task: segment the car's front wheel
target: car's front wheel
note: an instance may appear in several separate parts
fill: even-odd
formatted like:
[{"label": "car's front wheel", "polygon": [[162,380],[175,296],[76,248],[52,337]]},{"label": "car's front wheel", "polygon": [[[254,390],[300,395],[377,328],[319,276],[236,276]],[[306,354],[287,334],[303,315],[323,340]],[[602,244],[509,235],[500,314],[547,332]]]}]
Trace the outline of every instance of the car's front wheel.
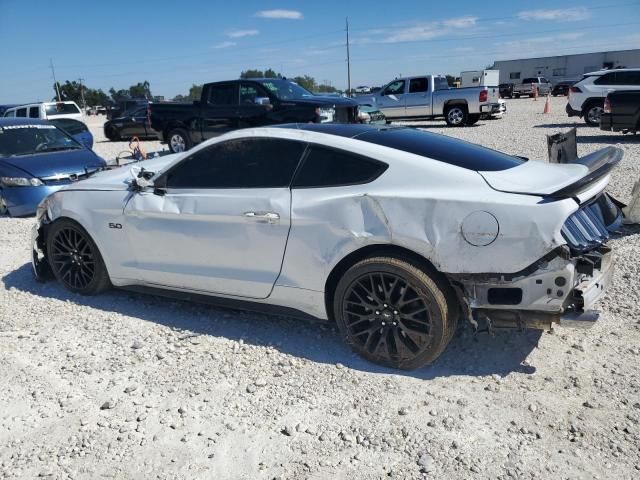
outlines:
[{"label": "car's front wheel", "polygon": [[453,334],[457,321],[456,310],[447,300],[447,286],[437,275],[428,273],[403,259],[388,257],[375,257],[363,260],[352,266],[339,281],[335,292],[333,304],[334,314],[338,326],[345,340],[355,352],[372,362],[393,368],[414,369],[434,361],[446,347]]},{"label": "car's front wheel", "polygon": [[101,255],[95,243],[84,229],[77,223],[69,219],[60,219],[52,224],[47,235],[47,257],[55,278],[69,290],[75,293],[90,295],[98,293],[108,288],[111,284]]},{"label": "car's front wheel", "polygon": [[179,128],[170,131],[167,136],[169,148],[172,153],[178,153],[183,152],[192,147],[191,142],[187,133],[184,129]]},{"label": "car's front wheel", "polygon": [[602,104],[597,102],[591,102],[585,109],[584,118],[586,123],[591,126],[599,126],[600,122],[601,116],[604,110]]}]

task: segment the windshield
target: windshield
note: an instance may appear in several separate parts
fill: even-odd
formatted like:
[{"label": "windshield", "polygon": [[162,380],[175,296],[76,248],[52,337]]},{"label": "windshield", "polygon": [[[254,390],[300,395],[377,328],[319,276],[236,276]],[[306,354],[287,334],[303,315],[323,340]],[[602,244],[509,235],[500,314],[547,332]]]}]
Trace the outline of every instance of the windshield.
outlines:
[{"label": "windshield", "polygon": [[73,119],[65,118],[59,118],[50,120],[51,123],[62,129],[71,135],[76,135],[84,132],[88,130],[87,126],[81,122]]},{"label": "windshield", "polygon": [[53,104],[47,104],[45,107],[47,116],[69,114],[75,114],[80,113],[78,108],[75,104],[69,103],[64,103],[60,102]]},{"label": "windshield", "polygon": [[279,99],[282,100],[303,99],[315,96],[313,94],[292,81],[275,79],[273,80],[268,80],[258,81]]},{"label": "windshield", "polygon": [[39,124],[23,124],[19,125],[0,126],[0,158],[7,157],[27,155],[46,152],[81,149],[84,148],[72,138],[62,131],[53,125]]}]

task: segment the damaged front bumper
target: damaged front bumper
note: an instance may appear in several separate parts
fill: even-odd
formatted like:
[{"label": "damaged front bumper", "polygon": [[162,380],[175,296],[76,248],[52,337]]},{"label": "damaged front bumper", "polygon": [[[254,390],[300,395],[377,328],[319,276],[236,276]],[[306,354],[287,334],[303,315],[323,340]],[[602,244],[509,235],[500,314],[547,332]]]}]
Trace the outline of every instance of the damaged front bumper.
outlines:
[{"label": "damaged front bumper", "polygon": [[490,328],[526,328],[549,329],[555,324],[577,327],[592,326],[598,320],[598,312],[594,311],[593,307],[611,284],[614,271],[614,263],[611,251],[605,244],[583,255],[572,256],[568,247],[561,247],[524,271],[511,275],[490,274],[478,275],[460,275],[453,279],[461,299],[469,307],[470,321],[476,325],[483,324]]}]

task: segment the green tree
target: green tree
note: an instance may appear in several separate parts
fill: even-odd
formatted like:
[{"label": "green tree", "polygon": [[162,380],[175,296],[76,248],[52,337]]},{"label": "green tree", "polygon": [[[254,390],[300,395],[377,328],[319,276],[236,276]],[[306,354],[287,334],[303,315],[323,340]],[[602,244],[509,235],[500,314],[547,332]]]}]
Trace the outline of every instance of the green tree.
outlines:
[{"label": "green tree", "polygon": [[340,90],[331,85],[327,84],[319,84],[317,87],[317,91],[322,92],[326,92],[331,93],[340,92]]},{"label": "green tree", "polygon": [[298,76],[293,78],[292,80],[299,85],[304,88],[310,91],[318,91],[318,86],[314,78],[308,75]]},{"label": "green tree", "polygon": [[[82,107],[82,101],[83,95],[84,95],[85,106],[103,105],[108,103],[109,97],[102,89],[93,89],[81,84],[76,81],[67,81],[62,84],[58,82],[58,86],[62,100],[69,101],[73,101]],[[55,96],[52,100],[57,100],[57,95],[56,86],[55,83],[53,87]]]},{"label": "green tree", "polygon": [[270,68],[264,71],[264,78],[282,78],[282,75],[274,70]]},{"label": "green tree", "polygon": [[121,89],[116,91],[113,87],[109,89],[109,93],[113,102],[117,103],[120,101],[128,99],[130,97],[130,93],[128,89]]},{"label": "green tree", "polygon": [[153,96],[150,90],[150,83],[145,80],[129,87],[129,93],[132,98],[144,98],[151,99]]},{"label": "green tree", "polygon": [[248,69],[250,70],[242,71],[242,73],[241,71],[240,78],[244,79],[257,78],[263,78],[265,75],[263,71],[262,70],[252,69]]},{"label": "green tree", "polygon": [[193,100],[200,100],[202,91],[202,85],[198,85],[194,84],[189,89],[188,99]]}]

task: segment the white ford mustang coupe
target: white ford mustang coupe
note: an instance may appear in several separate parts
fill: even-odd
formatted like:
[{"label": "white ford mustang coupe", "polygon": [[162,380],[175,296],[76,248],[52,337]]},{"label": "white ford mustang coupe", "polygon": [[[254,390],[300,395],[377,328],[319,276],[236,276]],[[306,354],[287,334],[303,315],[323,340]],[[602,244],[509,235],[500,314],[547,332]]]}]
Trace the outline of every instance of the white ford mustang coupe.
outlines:
[{"label": "white ford mustang coupe", "polygon": [[336,322],[349,345],[368,360],[392,367],[410,369],[432,362],[447,347],[460,317],[477,328],[548,328],[554,323],[585,326],[598,319],[591,308],[610,283],[613,270],[612,256],[605,242],[622,221],[620,210],[604,192],[611,168],[621,160],[622,152],[611,146],[568,164],[552,164],[515,157],[452,138],[411,129],[355,125],[307,124],[240,130],[212,139],[189,151],[139,163],[136,167],[101,172],[52,194],[40,204],[33,238],[33,266],[37,278],[50,273],[70,291],[92,295],[112,286],[148,291],[193,300],[205,300],[263,310],[278,308]]}]

